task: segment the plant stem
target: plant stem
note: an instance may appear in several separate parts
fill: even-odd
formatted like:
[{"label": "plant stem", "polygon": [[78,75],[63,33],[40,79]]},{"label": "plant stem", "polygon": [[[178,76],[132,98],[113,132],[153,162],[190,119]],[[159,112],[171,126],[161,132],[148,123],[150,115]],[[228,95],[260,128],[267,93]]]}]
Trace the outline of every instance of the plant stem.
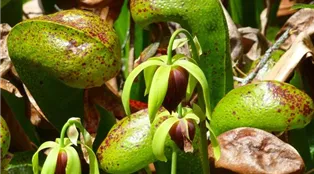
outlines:
[{"label": "plant stem", "polygon": [[63,148],[64,146],[64,139],[66,132],[67,128],[71,125],[69,121],[66,122],[66,123],[62,128],[60,135],[60,147]]},{"label": "plant stem", "polygon": [[172,159],[171,163],[172,161],[171,166],[171,174],[176,174],[177,164],[177,153],[175,149],[173,149],[172,155]]},{"label": "plant stem", "polygon": [[201,160],[203,172],[203,174],[210,174],[209,166],[208,153],[208,147],[207,134],[206,136],[207,131],[206,124],[206,120],[205,120],[201,122],[200,123],[200,148]]},{"label": "plant stem", "polygon": [[192,35],[186,30],[181,28],[181,29],[176,30],[172,35],[169,41],[168,47],[167,50],[167,54],[168,58],[167,63],[168,65],[172,64],[172,49],[175,38],[178,34],[183,33],[185,34],[189,41],[190,47],[191,45],[192,52],[192,56],[198,63],[199,61],[199,55],[198,55],[195,43],[194,43]]},{"label": "plant stem", "polygon": [[178,114],[178,117],[181,118],[182,118],[182,104],[181,102],[178,106],[177,110]]},{"label": "plant stem", "polygon": [[235,77],[234,76],[234,80],[241,82],[241,85],[245,85],[251,82],[256,76],[260,70],[261,69],[263,68],[271,56],[271,55],[273,51],[278,49],[283,42],[289,37],[289,34],[291,30],[291,28],[288,28],[280,37],[275,43],[275,44],[270,47],[266,52],[257,66],[250,74],[243,79],[242,79]]},{"label": "plant stem", "polygon": [[[202,121],[201,121],[199,125],[200,129],[200,155],[203,172],[203,174],[210,174],[209,166],[208,153],[208,147],[207,134],[206,119]],[[198,96],[198,103],[201,108],[205,108],[206,106],[204,103],[204,98],[202,93],[203,93],[202,89],[198,84],[197,88]],[[207,108],[209,109],[209,120],[211,117],[211,108]]]}]

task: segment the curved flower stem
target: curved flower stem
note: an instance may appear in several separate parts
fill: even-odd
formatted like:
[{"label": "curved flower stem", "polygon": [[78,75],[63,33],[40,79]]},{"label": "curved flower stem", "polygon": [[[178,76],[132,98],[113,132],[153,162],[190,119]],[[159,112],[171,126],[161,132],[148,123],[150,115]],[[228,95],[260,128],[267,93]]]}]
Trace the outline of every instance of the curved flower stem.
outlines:
[{"label": "curved flower stem", "polygon": [[196,60],[196,62],[199,62],[199,55],[198,55],[195,43],[194,43],[192,35],[186,30],[184,29],[179,29],[175,31],[172,35],[169,41],[168,47],[167,50],[167,57],[168,55],[167,63],[168,65],[172,64],[172,49],[175,38],[178,34],[183,33],[185,34],[189,41],[189,45],[191,46],[192,52],[192,58]]},{"label": "curved flower stem", "polygon": [[81,133],[83,133],[85,129],[84,128],[79,121],[75,120],[68,120],[64,125],[62,128],[60,135],[60,147],[63,148],[64,146],[64,138],[67,130],[69,126],[73,125],[71,124],[75,124],[75,126],[79,129]]},{"label": "curved flower stem", "polygon": [[66,122],[66,123],[62,128],[60,135],[60,147],[63,148],[64,146],[64,139],[66,132],[67,128],[71,125],[69,121]]},{"label": "curved flower stem", "polygon": [[171,174],[176,174],[177,164],[177,154],[176,150],[173,149],[172,155],[171,168]]}]

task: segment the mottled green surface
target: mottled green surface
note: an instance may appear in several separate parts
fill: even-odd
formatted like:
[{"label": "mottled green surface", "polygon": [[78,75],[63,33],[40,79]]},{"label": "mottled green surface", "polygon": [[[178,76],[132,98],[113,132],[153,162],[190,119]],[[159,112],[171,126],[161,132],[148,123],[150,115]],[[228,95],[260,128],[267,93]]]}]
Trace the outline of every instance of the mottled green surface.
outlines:
[{"label": "mottled green surface", "polygon": [[10,138],[11,140],[9,129],[6,122],[1,115],[0,118],[1,116],[0,121],[0,145],[1,149],[0,147],[1,158],[5,156],[7,154],[10,144]]},{"label": "mottled green surface", "polygon": [[135,22],[143,26],[146,26],[154,22],[167,21],[174,21],[180,23],[185,28],[189,30],[192,34],[197,36],[202,48],[203,54],[200,61],[200,66],[205,74],[209,84],[211,96],[211,106],[214,107],[217,103],[227,92],[233,88],[233,84],[231,66],[231,62],[229,50],[229,42],[228,31],[223,12],[218,0],[174,0],[170,1],[166,0],[131,0],[130,3],[131,14]]},{"label": "mottled green surface", "polygon": [[[48,120],[60,131],[64,123],[71,117],[81,117],[84,115],[83,96],[84,90],[77,88],[72,88],[61,81],[59,76],[66,72],[73,73],[65,65],[71,61],[78,66],[69,64],[69,68],[77,69],[79,77],[77,81],[73,81],[70,83],[83,87],[87,87],[93,84],[93,78],[96,78],[100,81],[97,83],[104,83],[102,73],[112,74],[102,69],[97,69],[92,67],[93,65],[105,68],[107,64],[113,63],[116,58],[109,58],[109,62],[101,64],[99,57],[93,57],[93,55],[104,56],[108,56],[111,54],[109,49],[119,49],[115,54],[120,55],[120,48],[117,41],[113,42],[114,46],[108,47],[109,52],[105,53],[107,45],[104,40],[106,33],[99,32],[102,30],[109,30],[111,34],[113,30],[106,27],[107,25],[97,17],[91,13],[77,10],[72,10],[59,12],[50,16],[46,16],[25,21],[14,27],[8,38],[9,53],[19,76],[30,92]],[[47,40],[49,35],[48,31],[56,36],[55,42],[64,39],[67,35],[69,40],[59,43],[73,43],[69,50],[56,48],[53,45],[47,46],[47,43],[40,43],[35,41],[41,40],[41,36],[48,36],[42,40]],[[83,54],[79,52],[74,56],[73,51],[79,51],[80,46],[77,41],[77,47],[71,39],[76,39],[81,42],[84,41],[92,41],[90,44],[95,46],[96,50],[92,49],[85,49],[90,51],[86,56],[80,57]],[[66,53],[66,55],[71,55],[76,59],[70,59],[59,54],[50,54],[50,52],[55,52]],[[120,69],[120,61],[116,61],[116,67],[111,67],[110,72],[116,71]],[[94,75],[100,74],[102,75],[89,79],[88,70],[94,70]],[[34,27],[39,28],[48,27],[44,30],[31,30],[26,27]],[[86,62],[85,68],[79,63]],[[25,32],[25,36],[16,36]],[[69,76],[64,78],[70,80],[73,78]],[[88,82],[88,83],[83,82],[85,77]],[[106,43],[113,43],[112,39]],[[58,71],[65,68],[65,72]],[[69,33],[63,33],[66,29]],[[93,38],[92,34],[98,34]],[[97,48],[103,48],[103,50],[97,50]],[[52,17],[55,22],[50,21]],[[46,46],[50,48],[51,50],[46,49]],[[102,57],[103,62],[106,57]],[[48,65],[50,61],[53,65]],[[84,77],[81,73],[86,73]],[[74,29],[75,22],[77,26]],[[62,59],[59,62],[58,58]],[[120,60],[119,55],[117,59]]]},{"label": "mottled green surface", "polygon": [[106,171],[110,173],[131,173],[136,171],[146,166],[155,160],[155,158],[153,154],[151,145],[153,136],[150,132],[150,123],[148,115],[147,110],[142,110],[130,116],[126,117],[113,126],[105,139],[100,146],[97,151],[97,155],[101,168]]},{"label": "mottled green surface", "polygon": [[211,127],[218,135],[233,128],[244,127],[253,127],[262,129],[268,131],[282,131],[299,128],[302,128],[308,124],[312,119],[314,106],[312,99],[305,93],[290,84],[273,81],[264,81],[251,84],[237,88],[229,92],[217,105],[212,114]]},{"label": "mottled green surface", "polygon": [[78,10],[69,10],[59,12],[54,14],[23,21],[14,27],[11,31],[8,37],[8,48],[9,54],[13,62],[17,69],[28,68],[37,68],[47,72],[71,87],[80,88],[87,88],[102,85],[106,81],[115,76],[121,68],[120,55],[120,47],[119,40],[115,32],[111,26],[97,16],[91,13]]},{"label": "mottled green surface", "polygon": [[[149,164],[156,161],[155,157],[152,150],[152,145],[153,135],[156,129],[168,116],[161,117],[153,122],[151,127],[147,111],[148,110],[142,110],[121,120],[116,124],[112,128],[105,139],[97,150],[97,155],[101,168],[107,172],[112,173],[132,173],[145,167]],[[202,172],[200,157],[199,144],[200,140],[199,133],[200,135],[199,129],[196,129],[196,134],[193,141],[194,153],[185,153],[178,148],[174,148],[178,151],[178,161],[177,172],[181,174],[198,173]],[[171,160],[171,148],[174,144],[170,138],[170,136],[167,137],[165,152],[169,163]]]}]

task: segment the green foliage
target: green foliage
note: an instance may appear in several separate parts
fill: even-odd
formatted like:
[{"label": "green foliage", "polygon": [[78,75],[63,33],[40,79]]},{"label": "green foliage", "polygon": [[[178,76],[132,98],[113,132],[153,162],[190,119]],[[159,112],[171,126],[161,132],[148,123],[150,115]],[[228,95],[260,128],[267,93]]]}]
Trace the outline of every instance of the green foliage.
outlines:
[{"label": "green foliage", "polygon": [[5,1],[1,0],[1,23],[7,23],[11,26],[13,26],[22,21],[22,15],[23,15],[22,11],[22,7],[23,3],[22,0],[13,0]]},{"label": "green foliage", "polygon": [[255,28],[260,28],[260,15],[262,11],[264,8],[264,0],[255,0],[251,1],[243,0],[232,0],[227,2],[229,2],[228,10],[233,20],[236,24],[240,24],[242,27],[246,27],[249,26]]},{"label": "green foliage", "polygon": [[[31,168],[36,173],[55,173],[57,167],[60,153],[65,152],[67,156],[66,173],[82,173],[79,151],[72,146],[79,146],[85,150],[89,160],[89,173],[99,174],[99,168],[111,173],[126,173],[135,172],[141,169],[154,162],[157,173],[198,173],[208,173],[207,138],[206,133],[210,133],[210,138],[216,160],[221,156],[219,144],[216,136],[229,129],[246,126],[256,127],[270,131],[283,131],[297,128],[301,129],[289,131],[289,141],[299,152],[305,162],[307,169],[313,168],[314,155],[313,122],[310,124],[313,105],[312,100],[302,92],[280,82],[259,82],[266,85],[250,85],[230,91],[233,87],[227,27],[219,1],[188,0],[160,1],[131,1],[129,9],[127,0],[125,0],[118,19],[114,23],[115,32],[90,13],[73,10],[68,17],[67,11],[22,22],[14,27],[8,39],[9,52],[15,67],[21,79],[30,91],[41,109],[49,121],[62,134],[55,142],[49,141],[42,144],[33,155],[31,164],[29,153],[26,161],[20,161],[18,152],[6,169],[10,172],[30,172]],[[84,114],[84,89],[102,85],[107,80],[120,73],[126,78],[122,95],[122,103],[127,116],[118,123],[112,113],[96,106],[101,117],[94,143],[90,134],[83,126],[80,121]],[[149,28],[149,23],[172,21],[180,23],[186,29],[175,31],[169,42],[167,55],[150,58],[136,67],[133,71],[129,72],[130,54],[134,48],[134,58],[138,58],[150,39],[149,33],[141,27]],[[182,107],[183,102],[178,105],[177,111],[161,112],[164,99],[167,94],[169,79],[172,70],[179,67],[188,72],[188,82],[184,102],[188,103],[193,96],[198,96],[197,103],[190,103],[190,107]],[[264,7],[264,1],[230,0],[228,8],[234,21],[243,26],[260,28],[260,14]],[[310,103],[310,115],[296,114],[295,118],[288,117],[290,113],[277,113],[292,107],[287,101],[281,98],[271,97],[271,93],[265,88],[277,86],[292,95],[302,96],[303,102]],[[6,101],[28,136],[36,145],[40,144],[35,129],[25,117],[25,102],[4,91],[2,96]],[[21,0],[2,0],[3,21],[8,22],[13,26],[21,20]],[[195,150],[180,149],[170,135],[171,128],[179,122],[186,128],[181,133]],[[145,101],[148,94],[148,109],[131,114],[130,99]],[[192,59],[182,54],[172,55],[173,50],[186,44],[191,48]],[[69,44],[77,48],[84,43],[90,43],[89,51],[83,56],[75,53],[67,54],[74,50]],[[296,72],[290,83],[301,89],[305,83],[302,75]],[[276,1],[271,8],[270,25],[276,24],[276,15],[280,1]],[[195,141],[189,138],[188,120],[192,120],[196,128]],[[54,11],[55,0],[50,0],[43,6],[47,13]],[[273,39],[280,27],[272,26],[266,36]],[[297,4],[292,8],[313,8],[313,5]],[[80,14],[86,17],[83,21],[70,21]],[[45,161],[40,151],[45,149],[50,149]],[[182,31],[188,38],[175,39],[176,35]],[[276,61],[281,57],[282,52],[277,51],[273,56]],[[59,14],[72,19],[60,22]],[[103,58],[108,65],[102,66],[99,62],[99,57]],[[50,34],[57,38],[53,44],[47,42],[51,39]],[[259,103],[263,106],[274,104],[267,109],[258,107]],[[84,141],[78,141],[80,132]],[[283,100],[287,106],[279,106]],[[67,44],[62,45],[60,40],[64,40]],[[267,95],[267,101],[260,97]],[[101,37],[106,31],[106,39]],[[15,12],[11,19],[6,18]],[[105,31],[99,32],[103,26]],[[234,117],[240,113],[241,117]],[[252,92],[259,93],[254,96]],[[13,2],[17,5],[12,7]]]},{"label": "green foliage", "polygon": [[294,9],[298,9],[307,8],[314,9],[314,5],[312,4],[307,4],[297,3],[293,5],[292,8]]}]

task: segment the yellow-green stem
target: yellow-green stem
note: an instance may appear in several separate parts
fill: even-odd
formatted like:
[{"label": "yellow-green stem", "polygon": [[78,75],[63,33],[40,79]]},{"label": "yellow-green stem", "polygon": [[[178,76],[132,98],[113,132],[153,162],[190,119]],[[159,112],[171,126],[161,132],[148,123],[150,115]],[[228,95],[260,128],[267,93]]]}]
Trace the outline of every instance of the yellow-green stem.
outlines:
[{"label": "yellow-green stem", "polygon": [[169,41],[168,47],[167,50],[167,54],[168,58],[167,60],[167,64],[170,65],[172,64],[172,50],[173,44],[175,39],[178,34],[183,33],[185,34],[189,41],[189,45],[191,46],[192,52],[192,58],[196,60],[196,62],[199,62],[199,56],[197,52],[196,46],[195,44],[192,36],[187,30],[183,29],[179,29],[175,31],[172,35]]},{"label": "yellow-green stem", "polygon": [[182,118],[183,117],[182,114],[182,103],[180,103],[177,108],[178,116],[178,118]]},{"label": "yellow-green stem", "polygon": [[171,168],[171,174],[176,174],[177,164],[177,154],[176,150],[173,149],[172,155]]}]

